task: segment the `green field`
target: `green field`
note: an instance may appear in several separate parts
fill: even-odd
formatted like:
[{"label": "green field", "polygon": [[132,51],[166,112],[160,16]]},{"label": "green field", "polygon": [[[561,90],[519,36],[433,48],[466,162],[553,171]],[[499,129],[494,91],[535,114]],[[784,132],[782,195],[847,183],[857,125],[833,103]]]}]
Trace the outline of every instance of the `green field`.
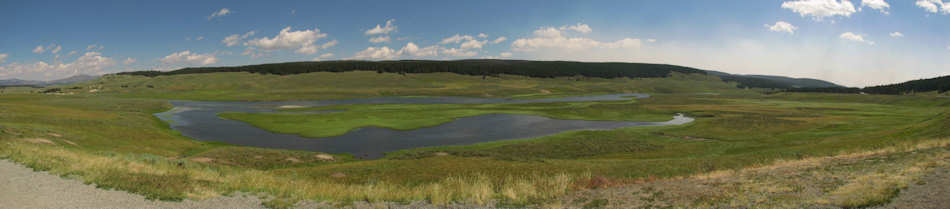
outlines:
[{"label": "green field", "polygon": [[[124,190],[159,199],[204,198],[244,191],[274,198],[266,203],[274,207],[286,207],[303,200],[327,201],[342,204],[363,201],[493,204],[504,206],[539,206],[574,192],[599,188],[604,185],[590,183],[602,178],[621,186],[643,179],[678,177],[770,165],[779,162],[895,148],[914,147],[922,143],[945,142],[950,138],[950,99],[930,94],[895,96],[800,93],[769,93],[762,89],[742,90],[715,77],[696,75],[674,75],[668,78],[632,79],[558,78],[541,79],[515,76],[485,77],[443,73],[406,75],[369,72],[315,73],[282,76],[241,73],[196,74],[154,77],[128,76],[108,76],[98,80],[62,87],[66,91],[55,96],[24,91],[0,93],[0,156],[31,167],[106,187]],[[374,126],[405,130],[438,125],[458,118],[491,113],[531,114],[555,118],[594,120],[662,121],[679,112],[698,119],[684,126],[635,127],[604,131],[573,131],[545,137],[446,147],[432,147],[398,151],[378,160],[353,160],[353,156],[242,147],[196,141],[178,134],[151,114],[169,110],[168,99],[199,100],[306,100],[393,96],[458,96],[531,98],[612,93],[650,93],[650,98],[625,101],[530,104],[446,105],[344,105],[290,110],[347,110],[343,112],[315,115],[226,113],[223,117],[245,121],[268,130],[314,137],[339,135],[357,127]],[[930,149],[946,149],[944,144]]]}]

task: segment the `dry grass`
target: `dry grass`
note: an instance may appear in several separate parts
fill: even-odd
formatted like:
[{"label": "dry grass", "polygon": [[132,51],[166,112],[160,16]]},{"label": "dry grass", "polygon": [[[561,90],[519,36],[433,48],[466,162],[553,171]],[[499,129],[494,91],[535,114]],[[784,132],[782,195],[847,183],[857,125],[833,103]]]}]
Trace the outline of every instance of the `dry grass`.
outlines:
[{"label": "dry grass", "polygon": [[[527,203],[559,197],[567,193],[577,178],[566,174],[543,176],[508,177],[504,182],[494,182],[489,177],[479,174],[449,177],[437,182],[418,185],[407,185],[378,182],[366,184],[347,184],[334,182],[333,178],[319,179],[280,175],[267,171],[242,169],[214,165],[212,158],[192,158],[186,161],[157,157],[115,153],[104,155],[67,149],[60,146],[42,146],[32,143],[18,142],[23,140],[0,140],[4,148],[0,150],[0,158],[8,158],[37,169],[61,175],[80,174],[75,176],[87,182],[97,182],[101,187],[116,188],[144,195],[151,198],[165,198],[170,197],[201,199],[237,192],[245,192],[273,197],[275,201],[271,201],[273,207],[287,207],[299,201],[307,200],[341,202],[364,201],[372,202],[393,201],[414,201],[425,200],[433,204],[445,204],[456,203],[482,205],[490,204],[496,199],[501,198],[517,203]],[[175,183],[176,187],[153,185]]]},{"label": "dry grass", "polygon": [[541,207],[558,208],[579,208],[596,201],[605,200],[608,208],[756,208],[858,208],[885,204],[898,195],[900,191],[935,167],[941,166],[945,167],[950,166],[946,159],[950,158],[950,138],[933,140],[869,151],[842,154],[833,156],[781,161],[773,164],[734,170],[724,170],[689,176],[637,182],[633,184],[594,190],[583,190],[566,196],[557,203],[545,203]]}]

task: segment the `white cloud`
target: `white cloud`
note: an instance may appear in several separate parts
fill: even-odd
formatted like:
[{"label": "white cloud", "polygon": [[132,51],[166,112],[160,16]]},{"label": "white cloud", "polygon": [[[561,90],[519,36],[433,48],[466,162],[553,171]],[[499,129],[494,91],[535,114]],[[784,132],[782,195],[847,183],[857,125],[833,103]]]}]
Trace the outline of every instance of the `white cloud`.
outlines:
[{"label": "white cloud", "polygon": [[279,34],[272,38],[265,37],[247,41],[244,45],[249,47],[245,54],[255,54],[252,52],[247,52],[256,49],[260,49],[268,51],[279,50],[291,50],[296,49],[295,52],[301,54],[313,54],[317,52],[319,48],[314,44],[318,40],[326,37],[327,33],[320,33],[320,29],[291,31],[291,27],[286,27],[279,32]]},{"label": "white cloud", "polygon": [[441,48],[441,53],[446,55],[458,57],[468,57],[477,56],[478,52],[474,51],[464,50],[466,49],[454,48]]},{"label": "white cloud", "polygon": [[862,0],[861,6],[866,6],[879,11],[885,14],[889,14],[888,10],[890,6],[885,0]]},{"label": "white cloud", "polygon": [[165,64],[180,64],[203,65],[208,65],[217,63],[218,61],[215,54],[205,54],[193,53],[188,50],[184,51],[176,52],[164,57],[159,60]]},{"label": "white cloud", "polygon": [[326,49],[334,46],[337,45],[338,41],[336,40],[332,40],[334,41],[325,42],[327,43],[322,44],[320,48],[322,49]]},{"label": "white cloud", "polygon": [[867,40],[861,35],[855,34],[851,32],[845,32],[840,35],[839,38],[850,41],[864,43],[871,45],[872,45],[876,44],[872,41]]},{"label": "white cloud", "polygon": [[381,26],[378,24],[373,28],[366,31],[365,30],[365,35],[369,35],[386,34],[397,30],[397,27],[393,24],[395,21],[395,19],[389,19],[391,20],[387,20],[385,26]]},{"label": "white cloud", "polygon": [[492,41],[493,44],[498,44],[507,40],[507,37],[503,36],[499,37]]},{"label": "white cloud", "polygon": [[799,0],[795,1],[782,2],[782,8],[788,9],[800,14],[802,17],[811,16],[816,20],[820,21],[824,18],[836,16],[843,16],[848,17],[857,11],[854,6],[849,0]]},{"label": "white cloud", "polygon": [[335,55],[332,53],[324,53],[317,57],[312,60],[313,61],[319,61],[329,58],[333,57]]},{"label": "white cloud", "polygon": [[462,49],[480,49],[484,46],[483,45],[487,43],[487,40],[469,40],[464,42],[460,45],[461,50]]},{"label": "white cloud", "polygon": [[412,42],[408,42],[406,46],[401,49],[397,52],[397,55],[408,54],[412,56],[418,57],[433,56],[438,56],[438,54],[439,46],[434,45],[423,48],[419,48],[417,45]]},{"label": "white cloud", "polygon": [[394,50],[385,46],[377,48],[378,47],[369,47],[362,51],[358,52],[354,55],[353,59],[392,59],[398,56],[397,52]]},{"label": "white cloud", "polygon": [[950,2],[944,2],[941,0],[917,0],[916,3],[917,6],[924,9],[928,12],[933,13],[938,13],[938,11],[944,14],[946,14],[950,13]]},{"label": "white cloud", "polygon": [[369,42],[374,43],[390,42],[390,36],[379,36],[377,37],[373,37],[369,39]]},{"label": "white cloud", "polygon": [[0,53],[0,64],[4,63],[6,60],[8,56],[8,54],[4,53]]},{"label": "white cloud", "polygon": [[562,35],[561,30],[551,27],[543,27],[534,31],[534,37],[522,38],[515,40],[512,44],[513,51],[535,51],[538,49],[550,49],[573,50],[583,50],[599,48],[607,49],[628,48],[639,48],[642,44],[640,39],[626,38],[612,42],[603,42],[583,37],[567,37]]},{"label": "white cloud", "polygon": [[50,51],[52,52],[50,53],[57,54],[62,50],[62,47],[58,45]]},{"label": "white cloud", "polygon": [[577,32],[584,33],[584,34],[592,32],[592,29],[586,24],[578,23],[575,25],[567,25],[560,27],[561,32],[562,31],[567,30],[572,30]]},{"label": "white cloud", "polygon": [[59,53],[62,49],[61,45],[51,44],[47,46],[45,46],[39,45],[32,50],[33,53],[40,54],[47,52],[47,51],[53,54],[55,54]]},{"label": "white cloud", "polygon": [[136,62],[137,60],[133,58],[130,57],[128,58],[122,62],[124,63],[122,64],[128,65]]},{"label": "white cloud", "polygon": [[74,50],[72,51],[70,51],[67,55],[67,56],[71,56],[77,54],[78,52]]},{"label": "white cloud", "polygon": [[772,25],[765,24],[765,27],[774,32],[786,32],[790,34],[794,34],[794,31],[798,29],[797,27],[787,22],[781,21],[779,21]]},{"label": "white cloud", "polygon": [[221,17],[229,14],[232,13],[228,8],[223,8],[219,10],[218,11],[213,13],[209,16],[208,15],[208,20],[210,20],[217,17]]},{"label": "white cloud", "polygon": [[511,57],[513,54],[510,52],[502,52],[498,55],[501,57],[508,58],[506,57]]},{"label": "white cloud", "polygon": [[199,41],[204,39],[204,37],[203,36],[199,36],[194,40],[198,40]]},{"label": "white cloud", "polygon": [[484,33],[480,33],[476,36],[479,38],[487,38],[488,36],[488,35]]},{"label": "white cloud", "polygon": [[235,34],[225,37],[221,42],[225,44],[225,45],[229,47],[234,46],[240,44],[240,42],[254,35],[256,32],[252,30],[244,34]]},{"label": "white cloud", "polygon": [[88,45],[86,50],[88,51],[91,50],[100,50],[104,49],[104,46],[103,45],[91,44],[93,45]]},{"label": "white cloud", "polygon": [[0,77],[15,77],[23,79],[33,79],[46,80],[80,74],[102,74],[106,68],[110,67],[115,65],[115,61],[111,58],[102,56],[100,52],[87,52],[82,56],[70,63],[50,63],[39,61],[32,64],[25,64],[13,63],[6,65],[0,67]]},{"label": "white cloud", "polygon": [[896,38],[900,38],[905,37],[903,36],[905,35],[900,32],[893,32],[889,34],[892,37]]},{"label": "white cloud", "polygon": [[40,54],[45,52],[46,50],[44,46],[40,45],[36,47],[32,50],[33,53]]},{"label": "white cloud", "polygon": [[654,39],[647,39],[647,42],[652,43],[656,42],[658,40]]},{"label": "white cloud", "polygon": [[455,43],[459,43],[462,41],[471,40],[475,40],[475,38],[469,35],[462,35],[456,34],[452,36],[444,39],[439,43],[444,44]]}]

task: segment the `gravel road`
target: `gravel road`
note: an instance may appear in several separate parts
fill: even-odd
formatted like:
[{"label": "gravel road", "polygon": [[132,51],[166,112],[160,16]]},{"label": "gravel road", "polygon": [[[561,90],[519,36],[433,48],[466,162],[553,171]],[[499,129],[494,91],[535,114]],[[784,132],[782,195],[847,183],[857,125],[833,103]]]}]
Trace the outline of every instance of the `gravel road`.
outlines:
[{"label": "gravel road", "polygon": [[142,196],[121,191],[99,189],[76,180],[65,179],[45,172],[36,172],[31,169],[6,160],[0,160],[0,209],[29,209],[33,208],[52,209],[68,208],[73,209],[92,209],[159,208],[166,209],[185,208],[199,208],[206,209],[220,208],[224,209],[239,208],[262,208],[260,199],[252,197],[221,197],[198,201],[187,200],[179,202],[151,201],[146,199]]}]

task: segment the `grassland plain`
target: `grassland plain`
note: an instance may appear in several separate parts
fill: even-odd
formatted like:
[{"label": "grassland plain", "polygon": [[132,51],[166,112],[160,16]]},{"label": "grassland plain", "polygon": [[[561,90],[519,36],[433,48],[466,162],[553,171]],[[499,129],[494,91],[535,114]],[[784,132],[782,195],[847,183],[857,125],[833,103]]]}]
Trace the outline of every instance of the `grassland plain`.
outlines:
[{"label": "grassland plain", "polygon": [[[404,202],[423,201],[433,204],[490,204],[515,207],[570,206],[563,198],[569,194],[634,184],[645,179],[663,179],[740,170],[783,162],[924,145],[934,154],[947,145],[933,142],[950,138],[950,100],[934,96],[893,96],[780,93],[764,95],[758,91],[740,90],[712,78],[688,76],[659,79],[596,79],[574,78],[539,79],[503,76],[496,78],[432,74],[385,74],[354,72],[279,76],[232,73],[146,77],[114,76],[66,87],[66,95],[45,95],[22,92],[0,95],[0,156],[30,167],[109,188],[117,188],[160,200],[199,199],[245,191],[271,197],[266,205],[287,208],[302,200],[325,201],[346,205],[355,202]],[[664,127],[636,127],[605,131],[574,131],[545,137],[446,147],[432,147],[398,151],[378,160],[355,160],[345,155],[242,147],[196,141],[179,135],[151,115],[171,108],[165,99],[246,100],[328,99],[381,96],[454,96],[537,97],[624,92],[653,92],[653,97],[633,101],[503,105],[357,105],[326,107],[347,109],[350,115],[335,116],[350,122],[334,124],[324,132],[333,132],[366,125],[393,124],[392,128],[415,128],[431,124],[402,120],[400,115],[386,112],[412,112],[446,120],[486,112],[497,112],[544,115],[549,117],[604,120],[654,120],[679,112],[698,118],[693,124]],[[851,205],[878,204],[882,199],[855,192],[844,183],[825,185],[841,199],[827,199],[828,205],[844,207]],[[690,203],[712,205],[723,199],[707,198],[688,203],[670,201],[670,205],[688,207]],[[609,206],[615,203],[593,199],[576,204]],[[380,117],[369,122],[349,119],[377,113]],[[843,182],[855,181],[863,173],[850,173]],[[897,154],[911,159],[939,159]],[[339,84],[330,84],[334,78],[344,80]],[[407,84],[398,88],[384,85]],[[766,184],[748,187],[766,188]]]}]

